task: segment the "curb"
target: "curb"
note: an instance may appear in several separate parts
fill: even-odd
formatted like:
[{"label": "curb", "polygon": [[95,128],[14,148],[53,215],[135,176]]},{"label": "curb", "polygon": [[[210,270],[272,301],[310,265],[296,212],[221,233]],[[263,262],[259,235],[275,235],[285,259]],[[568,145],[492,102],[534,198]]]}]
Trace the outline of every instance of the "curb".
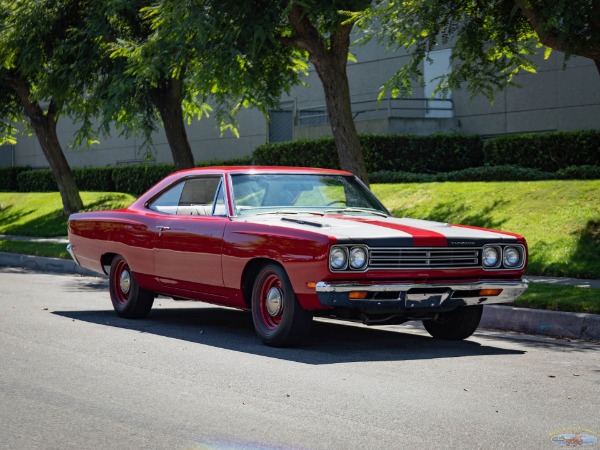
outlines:
[{"label": "curb", "polygon": [[57,258],[44,257],[19,254],[4,252],[0,252],[0,266],[4,266],[21,267],[39,271],[70,274],[76,274],[88,276],[93,276],[97,277],[103,275],[78,265],[72,260]]},{"label": "curb", "polygon": [[498,305],[489,305],[484,308],[480,327],[520,332],[529,334],[596,341],[600,341],[600,315],[594,314],[564,312],[532,309]]},{"label": "curb", "polygon": [[[480,327],[485,328],[561,338],[568,338],[595,341],[600,341],[600,315],[594,314],[561,312],[497,305],[486,305],[483,311]],[[103,275],[80,266],[71,260],[0,252],[0,266],[22,267],[38,271],[81,275],[98,277]]]}]

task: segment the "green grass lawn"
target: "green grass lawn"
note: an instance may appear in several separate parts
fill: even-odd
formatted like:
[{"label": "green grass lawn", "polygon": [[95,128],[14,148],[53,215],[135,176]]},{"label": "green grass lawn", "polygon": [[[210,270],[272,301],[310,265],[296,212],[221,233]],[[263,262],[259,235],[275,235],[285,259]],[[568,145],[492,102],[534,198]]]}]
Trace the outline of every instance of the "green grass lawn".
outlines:
[{"label": "green grass lawn", "polygon": [[[0,192],[0,234],[4,234],[43,237],[67,236],[67,217],[62,214],[62,206],[60,195],[56,192],[30,193],[18,193]],[[85,210],[119,209],[132,203],[135,198],[129,194],[100,192],[81,192]]]},{"label": "green grass lawn", "polygon": [[566,286],[536,282],[530,284],[526,292],[516,300],[513,306],[539,309],[600,314],[600,289]]},{"label": "green grass lawn", "polygon": [[[527,238],[530,252],[529,275],[565,276],[583,278],[600,278],[600,180],[584,181],[492,182],[462,183],[381,184],[372,186],[373,191],[396,217],[410,217],[491,228],[519,233]],[[0,193],[0,234],[9,234],[45,237],[66,235],[67,217],[63,216],[59,193]],[[529,288],[515,305],[524,307],[600,314],[600,290],[531,283]],[[0,240],[0,251],[69,258],[63,244],[19,242]],[[115,209],[126,206],[134,200],[132,196],[120,193],[81,192],[86,210]]]},{"label": "green grass lawn", "polygon": [[576,181],[563,181],[512,182],[462,182],[407,184],[383,184],[372,186],[373,190],[396,217],[410,217],[491,228],[523,234],[528,241],[530,256],[528,273],[539,275],[566,276],[584,278],[600,278],[600,180]]},{"label": "green grass lawn", "polygon": [[[502,182],[391,184],[374,185],[373,190],[396,217],[410,217],[493,228],[523,234],[528,241],[530,256],[528,273],[534,275],[565,276],[584,278],[600,278],[600,180],[575,181]],[[35,236],[66,236],[66,217],[61,214],[62,208],[58,193],[0,193],[0,234],[9,234]],[[127,194],[99,192],[81,192],[86,210],[111,209],[119,208],[130,204],[135,198]]]}]

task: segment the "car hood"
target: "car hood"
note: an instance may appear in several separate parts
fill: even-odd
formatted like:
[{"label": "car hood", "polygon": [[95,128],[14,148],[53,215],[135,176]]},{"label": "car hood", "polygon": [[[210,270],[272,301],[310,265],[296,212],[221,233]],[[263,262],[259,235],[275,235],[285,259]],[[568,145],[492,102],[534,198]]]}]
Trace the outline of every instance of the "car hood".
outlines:
[{"label": "car hood", "polygon": [[288,228],[292,230],[303,230],[332,237],[340,242],[360,242],[372,246],[414,246],[437,247],[441,246],[462,247],[478,247],[490,242],[503,243],[515,242],[521,237],[515,234],[494,230],[463,225],[452,225],[447,223],[407,218],[382,217],[371,215],[338,215],[294,214],[274,215],[243,217],[243,221],[253,223]]}]

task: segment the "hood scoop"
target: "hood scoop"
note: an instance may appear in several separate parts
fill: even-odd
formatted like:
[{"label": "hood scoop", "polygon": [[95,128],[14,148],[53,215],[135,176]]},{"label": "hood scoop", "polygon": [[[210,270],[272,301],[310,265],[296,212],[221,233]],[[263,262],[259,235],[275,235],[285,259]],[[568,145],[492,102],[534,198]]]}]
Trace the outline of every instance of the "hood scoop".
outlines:
[{"label": "hood scoop", "polygon": [[299,219],[286,217],[282,217],[281,221],[291,222],[296,223],[302,225],[306,225],[321,228],[326,227],[330,227],[330,225],[317,222],[310,221]]}]

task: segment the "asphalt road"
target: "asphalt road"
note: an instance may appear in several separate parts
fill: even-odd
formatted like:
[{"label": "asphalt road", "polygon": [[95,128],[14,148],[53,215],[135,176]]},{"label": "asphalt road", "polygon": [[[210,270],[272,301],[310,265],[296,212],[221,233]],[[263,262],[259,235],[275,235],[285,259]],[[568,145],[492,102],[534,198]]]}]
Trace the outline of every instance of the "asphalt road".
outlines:
[{"label": "asphalt road", "polygon": [[138,321],[121,320],[112,312],[105,279],[29,272],[23,269],[0,268],[0,449],[158,448],[163,449],[215,449],[296,448],[304,449],[393,448],[476,448],[545,449],[558,448],[551,438],[579,431],[598,440],[590,448],[600,448],[600,345],[498,332],[479,332],[466,342],[437,342],[416,326],[374,328],[315,320],[311,343],[302,349],[274,349],[263,346],[254,335],[249,314],[201,304],[158,298],[149,319]]}]

